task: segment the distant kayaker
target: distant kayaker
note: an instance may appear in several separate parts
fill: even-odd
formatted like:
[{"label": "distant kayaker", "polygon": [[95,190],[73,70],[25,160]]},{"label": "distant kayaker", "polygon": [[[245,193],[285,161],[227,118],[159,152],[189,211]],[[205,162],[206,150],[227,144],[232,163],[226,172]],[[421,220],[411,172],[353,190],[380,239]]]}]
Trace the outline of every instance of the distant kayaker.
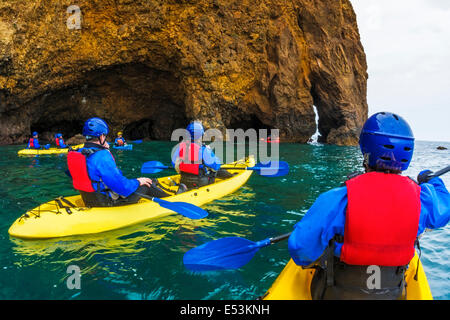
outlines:
[{"label": "distant kayaker", "polygon": [[63,135],[61,133],[57,133],[55,136],[55,143],[57,147],[57,148],[61,149],[68,148],[67,144],[66,146],[63,138]]},{"label": "distant kayaker", "polygon": [[[407,169],[411,161],[414,147],[414,138],[410,127],[404,119],[394,113],[382,112],[374,115],[367,120],[362,130],[359,143],[363,154],[365,173],[353,177],[346,181],[345,186],[333,189],[321,195],[302,219],[295,226],[288,245],[290,254],[296,264],[305,267],[317,267],[311,286],[312,299],[400,299],[405,288],[404,273],[415,253],[415,243],[418,247],[418,237],[427,229],[433,229],[445,226],[450,221],[450,195],[443,182],[438,176],[424,183],[429,170],[422,171],[418,177],[418,183],[400,173]],[[373,277],[378,277],[379,281],[377,286],[373,287]]]},{"label": "distant kayaker", "polygon": [[118,132],[118,136],[115,140],[115,145],[118,146],[123,146],[127,145],[126,141],[123,137],[123,132]]},{"label": "distant kayaker", "polygon": [[181,176],[181,184],[183,184],[189,189],[198,188],[209,184],[214,183],[216,177],[226,178],[232,176],[231,174],[224,170],[220,170],[221,164],[220,159],[216,157],[212,149],[201,142],[204,132],[203,125],[198,121],[193,121],[188,125],[186,130],[189,132],[191,138],[191,142],[181,142],[180,146],[175,152],[178,156],[175,162],[175,167]]},{"label": "distant kayaker", "polygon": [[41,147],[39,143],[38,136],[38,131],[37,133],[36,131],[32,133],[32,137],[29,140],[27,147],[27,149],[41,149]]},{"label": "distant kayaker", "polygon": [[73,180],[74,188],[79,191],[86,206],[93,207],[115,206],[119,205],[135,203],[140,199],[138,193],[149,196],[161,198],[169,195],[156,187],[155,182],[148,178],[127,179],[118,168],[112,155],[109,150],[109,146],[106,140],[109,130],[105,121],[99,118],[91,118],[85,122],[83,129],[83,136],[87,137],[83,148],[76,151],[69,151],[68,156],[68,167]]}]

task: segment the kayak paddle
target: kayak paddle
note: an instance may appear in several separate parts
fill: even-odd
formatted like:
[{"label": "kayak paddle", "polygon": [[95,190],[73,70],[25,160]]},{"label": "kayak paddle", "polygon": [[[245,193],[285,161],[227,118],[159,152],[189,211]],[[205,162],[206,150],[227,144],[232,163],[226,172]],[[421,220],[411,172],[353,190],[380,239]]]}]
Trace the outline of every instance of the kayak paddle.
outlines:
[{"label": "kayak paddle", "polygon": [[184,202],[172,202],[157,198],[137,193],[137,195],[157,203],[162,207],[178,213],[188,218],[193,219],[201,219],[208,216],[208,212],[201,208],[190,203]]},{"label": "kayak paddle", "polygon": [[261,176],[274,177],[284,176],[288,174],[289,172],[289,166],[287,162],[283,161],[271,161],[266,164],[258,163],[253,167],[221,167],[222,169],[239,170],[250,170],[257,171]]},{"label": "kayak paddle", "polygon": [[194,271],[206,271],[232,269],[237,269],[248,263],[259,249],[289,238],[291,233],[290,233],[271,238],[269,238],[256,242],[251,241],[247,239],[238,237],[227,237],[211,241],[188,251],[184,255],[183,262],[187,269]]},{"label": "kayak paddle", "polygon": [[[224,165],[220,169],[239,170],[250,170],[258,172],[262,176],[271,177],[275,177],[287,175],[289,172],[289,166],[287,162],[283,161],[275,161],[265,164],[259,163],[252,167],[236,167]],[[160,172],[165,169],[173,168],[173,167],[165,165],[158,161],[151,161],[144,163],[141,169],[141,173],[147,174],[151,174]]]},{"label": "kayak paddle", "polygon": [[143,140],[134,140],[136,141],[131,141],[131,143],[139,144],[143,142]]},{"label": "kayak paddle", "polygon": [[430,171],[418,176],[417,179],[418,183],[420,184],[425,183],[432,179],[433,178],[440,176],[450,171],[450,166],[448,166],[434,173]]},{"label": "kayak paddle", "polygon": [[142,173],[150,174],[157,173],[158,173],[164,170],[165,169],[174,168],[172,167],[166,166],[162,163],[158,161],[148,161],[150,162],[146,162],[142,165],[141,172]]}]

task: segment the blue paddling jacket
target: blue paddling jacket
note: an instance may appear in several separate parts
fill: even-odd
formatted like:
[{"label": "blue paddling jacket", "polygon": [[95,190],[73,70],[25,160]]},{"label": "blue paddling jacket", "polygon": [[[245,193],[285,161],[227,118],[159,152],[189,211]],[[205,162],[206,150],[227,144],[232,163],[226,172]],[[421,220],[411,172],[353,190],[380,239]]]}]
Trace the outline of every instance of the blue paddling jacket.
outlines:
[{"label": "blue paddling jacket", "polygon": [[[346,186],[333,189],[319,196],[315,202],[302,219],[296,224],[288,242],[288,246],[291,257],[297,265],[304,266],[308,266],[317,260],[322,254],[329,244],[329,241],[336,235],[344,237],[344,232],[348,200]],[[438,176],[425,183],[421,184],[420,199],[421,208],[417,236],[421,235],[426,228],[433,229],[444,227],[450,220],[450,195],[443,182]],[[341,256],[342,243],[336,242],[334,254],[337,258]]]},{"label": "blue paddling jacket", "polygon": [[30,138],[27,146],[27,149],[40,149],[41,147],[37,138]]},{"label": "blue paddling jacket", "polygon": [[64,148],[68,148],[67,144],[66,146],[64,141],[63,138],[56,138],[56,141],[55,139],[57,147],[62,149]]},{"label": "blue paddling jacket", "polygon": [[[92,185],[94,189],[110,197],[108,189],[123,197],[127,197],[136,191],[140,184],[137,179],[127,179],[118,168],[112,155],[108,149],[104,149],[96,144],[86,143],[83,149],[79,149],[80,153],[84,149],[90,149],[99,150],[87,157],[86,162],[89,177],[93,181]],[[101,182],[97,184],[95,181]]]}]

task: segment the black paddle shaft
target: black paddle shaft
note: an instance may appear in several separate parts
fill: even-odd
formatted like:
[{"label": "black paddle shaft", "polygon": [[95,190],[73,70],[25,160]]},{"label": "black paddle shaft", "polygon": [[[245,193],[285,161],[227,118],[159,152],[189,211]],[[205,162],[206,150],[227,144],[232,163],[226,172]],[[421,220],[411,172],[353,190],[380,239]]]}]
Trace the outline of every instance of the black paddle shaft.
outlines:
[{"label": "black paddle shaft", "polygon": [[428,182],[430,180],[433,178],[440,176],[450,171],[450,166],[448,166],[434,173],[430,172],[429,172],[425,175],[419,175],[417,179],[419,183],[419,184]]},{"label": "black paddle shaft", "polygon": [[446,173],[450,171],[450,166],[447,166],[447,167],[440,170],[430,176],[430,180],[432,178],[437,177]]},{"label": "black paddle shaft", "polygon": [[136,193],[137,195],[143,198],[153,201],[154,199],[154,197],[153,197],[139,193]]},{"label": "black paddle shaft", "polygon": [[290,236],[292,232],[285,234],[272,238],[270,238],[270,243],[272,244],[282,241],[286,239]]}]

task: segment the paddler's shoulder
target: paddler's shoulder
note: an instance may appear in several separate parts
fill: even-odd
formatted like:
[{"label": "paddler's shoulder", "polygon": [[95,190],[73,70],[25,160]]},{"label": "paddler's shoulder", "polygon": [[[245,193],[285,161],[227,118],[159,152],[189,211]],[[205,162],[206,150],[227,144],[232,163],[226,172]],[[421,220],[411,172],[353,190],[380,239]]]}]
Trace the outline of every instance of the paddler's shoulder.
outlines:
[{"label": "paddler's shoulder", "polygon": [[91,143],[85,143],[83,147],[84,148],[79,149],[78,151],[87,156],[106,156],[107,154],[111,155],[109,149],[103,147],[97,144]]},{"label": "paddler's shoulder", "polygon": [[345,186],[341,186],[329,190],[319,195],[319,196],[316,201],[316,202],[327,203],[339,202],[343,200],[346,200],[347,194],[347,187]]}]

